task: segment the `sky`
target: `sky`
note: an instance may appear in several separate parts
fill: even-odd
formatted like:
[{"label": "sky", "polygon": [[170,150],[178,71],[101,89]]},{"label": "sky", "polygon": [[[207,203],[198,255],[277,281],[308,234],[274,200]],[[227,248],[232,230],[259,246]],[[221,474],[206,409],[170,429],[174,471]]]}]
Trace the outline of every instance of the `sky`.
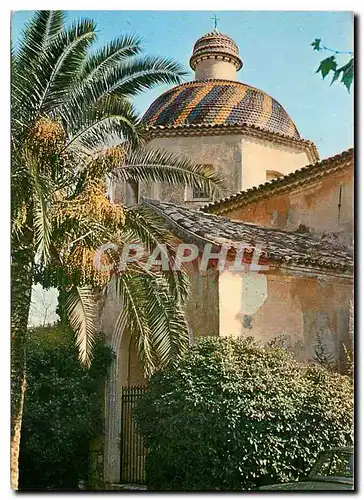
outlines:
[{"label": "sky", "polygon": [[[294,121],[302,137],[314,141],[322,158],[331,156],[353,146],[353,98],[342,84],[334,83],[331,87],[328,79],[323,81],[315,72],[321,60],[332,54],[315,52],[310,45],[315,38],[321,38],[323,44],[336,50],[345,51],[353,50],[353,27],[352,12],[308,11],[142,11],[68,11],[68,19],[70,23],[81,17],[88,17],[95,20],[99,31],[97,44],[101,45],[122,34],[131,33],[139,35],[142,39],[146,54],[172,58],[183,64],[189,73],[185,80],[193,80],[193,73],[188,64],[195,41],[215,26],[211,18],[216,14],[218,18],[218,30],[233,38],[239,48],[244,65],[238,74],[238,80],[261,89],[279,101]],[[145,111],[155,98],[171,86],[162,85],[135,98],[135,105],[140,114]],[[17,11],[12,14],[12,40],[15,47],[25,23],[32,15],[32,11]],[[340,55],[338,63],[346,63],[348,56]]]}]

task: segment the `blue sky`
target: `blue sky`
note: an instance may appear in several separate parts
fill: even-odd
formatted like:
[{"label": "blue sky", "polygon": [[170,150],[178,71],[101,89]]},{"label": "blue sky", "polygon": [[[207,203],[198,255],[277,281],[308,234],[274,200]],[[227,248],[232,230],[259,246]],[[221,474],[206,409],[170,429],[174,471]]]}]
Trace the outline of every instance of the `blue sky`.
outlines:
[{"label": "blue sky", "polygon": [[[222,11],[218,12],[202,11],[67,11],[70,23],[80,17],[92,17],[97,23],[99,34],[98,43],[102,44],[121,34],[134,33],[142,37],[146,53],[175,58],[187,68],[193,45],[198,38],[213,28],[212,16],[216,13],[219,20],[219,30],[231,36],[238,44],[244,65],[238,76],[239,80],[262,89],[280,102],[291,116],[302,136],[315,142],[322,158],[333,155],[353,145],[353,99],[344,86],[336,83],[330,87],[329,81],[323,81],[315,72],[321,59],[331,54],[313,52],[310,43],[316,38],[321,38],[325,46],[344,51],[352,50],[353,36],[352,14],[348,12],[262,11]],[[12,38],[15,46],[25,21],[31,16],[31,11],[17,11],[12,16]],[[138,97],[135,102],[138,110],[144,112],[152,100],[169,87],[161,86]],[[348,56],[340,56],[339,62],[345,62]],[[192,70],[186,80],[193,79]]]}]

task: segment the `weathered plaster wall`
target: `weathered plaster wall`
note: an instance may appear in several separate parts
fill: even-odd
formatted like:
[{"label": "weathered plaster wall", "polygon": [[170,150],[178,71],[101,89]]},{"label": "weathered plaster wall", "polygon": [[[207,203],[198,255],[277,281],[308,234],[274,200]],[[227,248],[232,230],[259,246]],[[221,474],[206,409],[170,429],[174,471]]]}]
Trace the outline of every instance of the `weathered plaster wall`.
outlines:
[{"label": "weathered plaster wall", "polygon": [[146,379],[144,375],[143,369],[139,360],[139,357],[137,349],[136,341],[132,336],[129,346],[129,357],[128,378],[128,382],[126,385],[130,386],[141,385],[146,385]]},{"label": "weathered plaster wall", "polygon": [[348,321],[349,301],[352,297],[352,281],[347,278],[333,277],[312,273],[312,276],[284,274],[280,271],[263,274],[255,272],[235,273],[224,271],[219,278],[220,314],[220,335],[241,335],[251,336],[264,343],[282,335],[286,337],[286,345],[295,352],[299,360],[313,359],[317,342],[316,332],[320,334],[322,340],[328,351],[338,359],[342,356],[342,342],[349,345],[348,332]]},{"label": "weathered plaster wall", "polygon": [[242,185],[241,189],[247,189],[265,182],[267,179],[266,174],[267,170],[271,170],[279,172],[284,175],[302,167],[310,163],[310,159],[308,155],[305,151],[292,147],[287,146],[256,138],[246,136],[242,138],[242,155],[243,159],[242,164]]},{"label": "weathered plaster wall", "polygon": [[191,286],[191,294],[186,306],[186,317],[189,327],[192,331],[194,336],[213,336],[218,335],[219,329],[219,279],[217,270],[209,270],[204,274],[198,274],[197,270],[189,266],[189,275]]},{"label": "weathered plaster wall", "polygon": [[255,202],[223,214],[229,218],[254,223],[262,226],[271,227],[293,231],[301,225],[307,226],[319,234],[326,233],[342,233],[344,240],[350,243],[353,237],[354,227],[354,219],[353,206],[354,200],[353,171],[351,167],[325,177],[314,183],[306,184],[288,192]]},{"label": "weathered plaster wall", "polygon": [[[241,171],[242,167],[241,146],[241,136],[235,135],[224,135],[220,136],[198,137],[187,137],[155,138],[149,143],[150,147],[162,148],[175,153],[184,155],[197,163],[212,165],[215,170],[224,175],[227,185],[227,194],[233,193],[241,189]],[[185,187],[169,186],[164,185],[159,188],[157,198],[179,204],[185,202]]]},{"label": "weathered plaster wall", "polygon": [[[307,153],[297,148],[243,135],[218,135],[214,136],[199,136],[160,138],[151,139],[149,147],[161,148],[175,153],[184,155],[196,163],[212,165],[214,169],[224,176],[227,187],[226,192],[222,195],[227,196],[249,187],[258,185],[266,181],[267,170],[271,170],[286,174],[310,163]],[[189,205],[198,207],[204,205],[206,201],[192,201],[192,191],[181,186],[158,185],[159,184],[142,184],[140,190],[142,196],[155,198],[178,204],[188,203]],[[127,197],[127,190],[122,182],[111,187],[113,201],[122,203]]]}]

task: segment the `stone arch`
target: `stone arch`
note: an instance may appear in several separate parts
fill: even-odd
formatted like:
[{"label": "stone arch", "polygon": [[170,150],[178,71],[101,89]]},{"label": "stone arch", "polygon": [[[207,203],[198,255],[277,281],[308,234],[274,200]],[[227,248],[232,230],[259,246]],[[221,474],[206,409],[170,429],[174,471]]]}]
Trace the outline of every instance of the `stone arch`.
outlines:
[{"label": "stone arch", "polygon": [[122,302],[115,292],[114,284],[110,284],[101,306],[101,313],[99,319],[99,326],[101,330],[105,335],[107,344],[110,346],[115,354],[115,358],[112,363],[109,370],[109,374],[105,384],[105,396],[104,405],[105,409],[104,450],[104,481],[109,484],[119,483],[120,479],[120,449],[121,427],[121,392],[123,386],[136,385],[143,384],[145,380],[139,363],[136,347],[129,330],[117,331],[115,327],[118,316],[122,308]]}]

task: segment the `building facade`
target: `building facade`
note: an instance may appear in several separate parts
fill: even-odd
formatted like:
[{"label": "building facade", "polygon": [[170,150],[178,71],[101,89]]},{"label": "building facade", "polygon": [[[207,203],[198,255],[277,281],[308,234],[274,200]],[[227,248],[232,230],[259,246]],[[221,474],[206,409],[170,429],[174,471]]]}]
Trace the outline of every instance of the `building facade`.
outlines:
[{"label": "building facade", "polygon": [[[350,345],[349,330],[349,311],[353,293],[353,172],[354,158],[352,150],[320,162],[315,144],[301,137],[294,123],[281,104],[264,92],[236,79],[243,65],[237,45],[231,38],[216,31],[202,36],[194,46],[189,66],[195,71],[195,80],[170,89],[155,100],[144,115],[143,120],[151,148],[161,148],[187,157],[197,164],[209,165],[225,177],[227,188],[223,199],[211,200],[202,192],[184,186],[140,185],[137,200],[128,195],[128,186],[121,183],[112,185],[112,200],[129,204],[137,202],[145,203],[156,212],[179,241],[197,244],[201,252],[194,262],[187,267],[191,283],[191,297],[186,307],[186,317],[193,337],[204,335],[250,335],[265,344],[279,338],[301,361],[314,359],[318,335],[341,367],[343,344]],[[110,286],[101,306],[100,327],[116,354],[107,384],[105,398],[104,481],[110,484],[120,482],[121,387],[145,384],[145,379],[138,360],[137,348],[129,331],[116,336],[114,326],[121,306]],[[203,273],[197,271],[204,244],[212,241],[217,250],[227,243],[231,246],[247,241],[253,249],[264,247],[265,269],[251,269],[251,256],[243,254],[248,267],[243,271],[236,272],[228,268],[221,269],[211,266]]]}]

